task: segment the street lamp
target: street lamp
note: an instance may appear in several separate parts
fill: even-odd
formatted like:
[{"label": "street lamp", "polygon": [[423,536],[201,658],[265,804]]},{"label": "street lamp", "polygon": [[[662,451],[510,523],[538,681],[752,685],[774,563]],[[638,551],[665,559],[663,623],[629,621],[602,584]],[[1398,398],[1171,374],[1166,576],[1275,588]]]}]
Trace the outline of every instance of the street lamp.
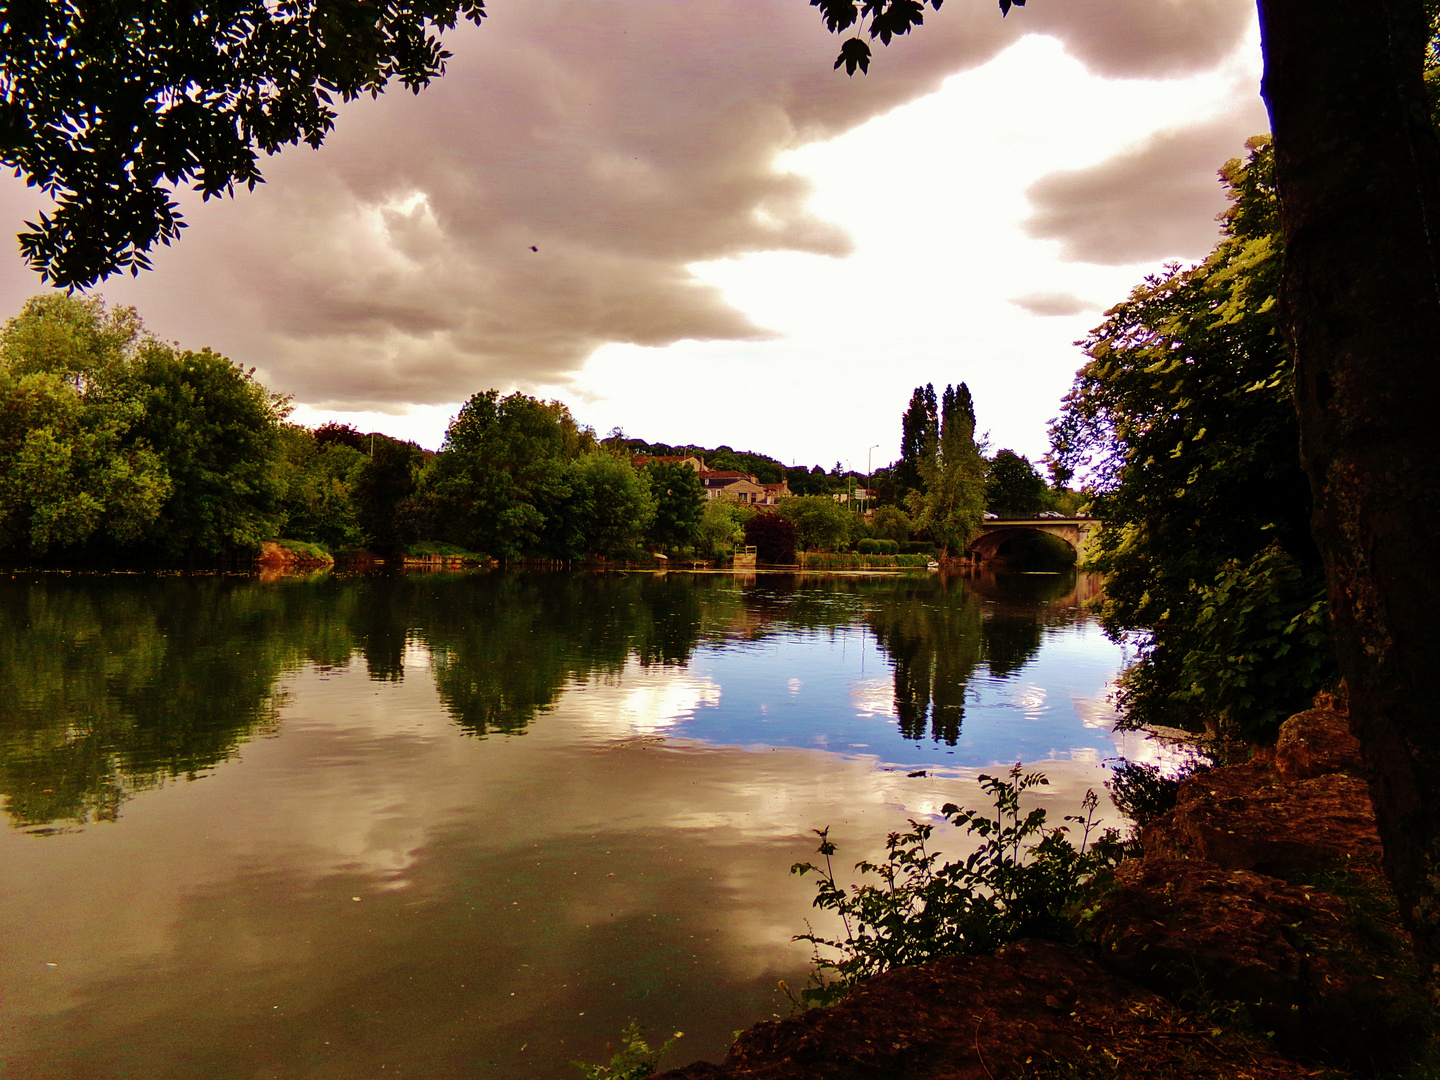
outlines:
[{"label": "street lamp", "polygon": [[871,456],[873,449],[878,448],[880,444],[875,444],[867,449],[867,482],[866,486],[867,494],[867,498],[872,489],[872,461]]}]

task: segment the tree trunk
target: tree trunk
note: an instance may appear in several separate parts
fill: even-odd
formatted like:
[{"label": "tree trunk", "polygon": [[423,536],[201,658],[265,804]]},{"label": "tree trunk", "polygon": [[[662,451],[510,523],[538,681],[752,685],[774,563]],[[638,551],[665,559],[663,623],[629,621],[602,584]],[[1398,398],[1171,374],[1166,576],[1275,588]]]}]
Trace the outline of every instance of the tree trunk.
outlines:
[{"label": "tree trunk", "polygon": [[1340,667],[1349,684],[1352,728],[1362,745],[1389,876],[1422,960],[1434,977],[1440,957],[1440,688],[1434,684],[1440,673],[1440,476],[1434,444],[1440,416],[1440,148],[1421,85],[1428,26],[1421,0],[1258,0],[1265,56],[1264,95],[1271,117],[1285,245],[1282,311],[1295,347],[1302,458],[1314,495],[1313,529],[1325,562]]}]

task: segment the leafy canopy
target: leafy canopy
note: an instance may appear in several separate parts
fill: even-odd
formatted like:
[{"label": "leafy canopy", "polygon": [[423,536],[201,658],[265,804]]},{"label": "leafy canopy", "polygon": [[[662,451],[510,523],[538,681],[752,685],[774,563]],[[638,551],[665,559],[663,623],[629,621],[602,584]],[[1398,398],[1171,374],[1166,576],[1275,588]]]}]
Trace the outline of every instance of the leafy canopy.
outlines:
[{"label": "leafy canopy", "polygon": [[697,472],[684,464],[652,461],[642,471],[648,480],[655,507],[654,519],[649,529],[647,540],[655,546],[668,551],[683,551],[692,547],[700,540],[702,518],[706,502],[703,486]]},{"label": "leafy canopy", "polygon": [[828,495],[795,496],[781,500],[776,509],[778,514],[794,524],[797,544],[804,550],[820,549],[839,550],[845,546],[856,524],[856,515]]},{"label": "leafy canopy", "polygon": [[145,270],[154,245],[174,241],[184,224],[171,192],[188,183],[208,198],[262,182],[257,156],[302,141],[318,147],[335,122],[334,101],[381,93],[395,78],[415,93],[444,72],[447,56],[437,32],[453,28],[460,18],[478,24],[485,16],[483,0],[202,0],[181,4],[163,0],[117,0],[99,5],[71,0],[13,0],[0,22],[0,161],[57,201],[56,210],[29,224],[19,241],[24,258],[46,280],[61,286],[88,286],[120,269]]},{"label": "leafy canopy", "polygon": [[1052,455],[1063,467],[1085,472],[1094,488],[1093,514],[1105,520],[1090,565],[1108,575],[1102,621],[1112,635],[1136,630],[1144,635],[1142,658],[1129,674],[1123,696],[1132,721],[1192,723],[1212,717],[1236,724],[1247,737],[1266,738],[1286,715],[1304,706],[1334,665],[1324,615],[1322,567],[1309,533],[1310,493],[1298,459],[1298,425],[1292,401],[1293,357],[1276,318],[1281,246],[1270,143],[1252,138],[1247,161],[1232,160],[1221,171],[1231,199],[1221,242],[1201,265],[1148,278],[1083,343],[1088,357],[1051,428]]},{"label": "leafy canopy", "polygon": [[[887,46],[894,37],[908,34],[912,28],[923,24],[927,0],[810,0],[811,6],[819,8],[826,27],[832,32],[841,32],[854,26],[859,33],[843,41],[840,53],[833,66],[838,69],[843,65],[850,76],[857,71],[868,72],[871,55],[871,48],[860,34],[865,33],[872,41],[878,39]],[[1012,3],[1023,5],[1024,0],[1000,0],[1002,12],[1007,12]],[[929,6],[937,11],[942,7],[943,0],[928,0]]]},{"label": "leafy canopy", "polygon": [[0,545],[24,556],[42,555],[52,548],[79,550],[103,543],[170,557],[251,547],[274,536],[284,516],[280,506],[285,480],[280,461],[279,425],[288,408],[286,400],[269,393],[249,373],[210,351],[182,351],[149,335],[132,308],[107,309],[101,299],[50,294],[33,297],[0,333]]},{"label": "leafy canopy", "polygon": [[1045,506],[1046,483],[1026,457],[1002,448],[989,463],[985,496],[988,510],[1002,517],[1033,515]]}]

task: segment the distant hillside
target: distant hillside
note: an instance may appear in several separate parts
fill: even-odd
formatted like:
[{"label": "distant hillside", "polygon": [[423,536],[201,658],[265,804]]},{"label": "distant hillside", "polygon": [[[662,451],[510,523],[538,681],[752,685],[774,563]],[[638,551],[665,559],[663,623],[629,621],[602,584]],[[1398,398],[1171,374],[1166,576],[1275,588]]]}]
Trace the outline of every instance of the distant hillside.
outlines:
[{"label": "distant hillside", "polygon": [[777,483],[785,478],[794,494],[825,494],[845,488],[848,482],[838,463],[835,469],[828,473],[819,464],[808,469],[802,466],[788,467],[771,456],[750,451],[737,451],[726,445],[710,448],[690,444],[678,445],[647,442],[641,439],[631,438],[625,441],[632,454],[658,456],[699,456],[710,470],[733,470],[754,475],[761,483]]}]

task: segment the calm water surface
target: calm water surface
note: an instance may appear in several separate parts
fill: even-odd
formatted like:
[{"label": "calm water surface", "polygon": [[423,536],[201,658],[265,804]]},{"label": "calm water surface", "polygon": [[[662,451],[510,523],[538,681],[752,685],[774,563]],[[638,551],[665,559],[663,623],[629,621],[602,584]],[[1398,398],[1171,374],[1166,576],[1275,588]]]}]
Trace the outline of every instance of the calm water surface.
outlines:
[{"label": "calm water surface", "polygon": [[814,849],[810,829],[830,825],[845,863],[880,853],[886,832],[949,801],[978,803],[975,775],[1016,761],[1046,762],[1056,813],[1068,812],[1113,756],[1147,757],[1145,743],[1113,733],[1106,688],[1124,659],[1080,607],[1095,583],[1072,575],[941,581],[937,576],[824,578],[476,573],[463,575],[286,579],[41,576],[0,581],[0,952],[0,1069],[6,1077],[62,1078],[577,1077],[571,1059],[597,1060],[630,1016],[657,1033],[686,1032],[668,1064],[722,1055],[733,1030],[789,1010],[775,982],[803,983],[808,953],[790,937],[804,928],[814,887],[786,872]]}]

